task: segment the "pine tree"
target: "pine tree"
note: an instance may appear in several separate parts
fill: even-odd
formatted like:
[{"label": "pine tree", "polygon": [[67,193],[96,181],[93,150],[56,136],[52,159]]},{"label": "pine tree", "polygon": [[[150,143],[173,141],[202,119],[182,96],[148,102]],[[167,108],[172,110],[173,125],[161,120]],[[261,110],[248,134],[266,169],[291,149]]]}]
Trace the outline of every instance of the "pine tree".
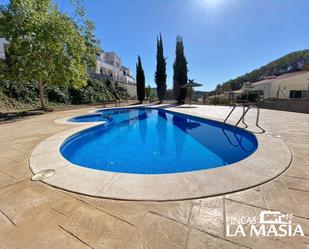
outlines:
[{"label": "pine tree", "polygon": [[166,58],[164,58],[163,45],[162,37],[161,34],[160,35],[157,39],[157,56],[156,54],[157,62],[155,76],[155,81],[157,85],[157,95],[160,102],[161,104],[166,94],[166,77],[167,79],[166,70]]},{"label": "pine tree", "polygon": [[184,50],[183,41],[182,37],[178,36],[176,42],[176,56],[175,61],[173,67],[174,71],[173,80],[173,88],[175,97],[178,103],[183,103],[186,98],[187,94],[187,89],[185,88],[180,87],[186,84],[187,84],[188,78],[187,73],[188,71],[187,66],[187,62],[186,58],[184,54]]},{"label": "pine tree", "polygon": [[142,64],[140,56],[138,56],[138,61],[136,65],[136,79],[137,93],[137,97],[140,102],[141,104],[145,98],[145,78],[144,71],[142,67]]}]

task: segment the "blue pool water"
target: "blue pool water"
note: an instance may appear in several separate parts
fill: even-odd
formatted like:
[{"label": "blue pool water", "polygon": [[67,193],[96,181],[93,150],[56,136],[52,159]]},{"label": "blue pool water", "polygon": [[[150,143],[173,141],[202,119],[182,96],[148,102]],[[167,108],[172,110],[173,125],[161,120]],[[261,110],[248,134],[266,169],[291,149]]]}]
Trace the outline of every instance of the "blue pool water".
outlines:
[{"label": "blue pool water", "polygon": [[106,118],[103,117],[102,114],[89,114],[91,115],[86,115],[74,117],[69,119],[68,121],[73,122],[99,122],[106,121]]},{"label": "blue pool water", "polygon": [[72,163],[85,167],[114,172],[145,174],[157,174],[185,172],[213,168],[231,164],[246,158],[256,150],[258,146],[255,136],[247,131],[218,122],[163,110],[146,108],[131,108],[129,109],[113,109],[100,111],[96,114],[76,117],[70,120],[77,122],[106,121],[106,123],[88,129],[74,135],[66,140],[62,145],[60,149],[63,156]]}]

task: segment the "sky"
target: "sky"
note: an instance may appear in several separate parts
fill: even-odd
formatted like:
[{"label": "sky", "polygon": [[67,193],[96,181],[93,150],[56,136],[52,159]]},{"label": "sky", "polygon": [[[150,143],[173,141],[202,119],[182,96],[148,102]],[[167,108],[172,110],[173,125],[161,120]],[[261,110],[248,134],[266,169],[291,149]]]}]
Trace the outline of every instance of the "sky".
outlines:
[{"label": "sky", "polygon": [[[218,84],[241,75],[259,67],[290,52],[309,48],[309,0],[146,0],[84,0],[88,18],[92,20],[96,26],[95,34],[101,41],[101,48],[106,51],[114,51],[122,58],[122,64],[129,67],[135,76],[135,65],[138,55],[141,56],[146,78],[146,83],[155,86],[154,77],[156,65],[156,36],[161,32],[163,39],[165,56],[167,57],[167,87],[172,88],[173,64],[175,57],[175,47],[177,35],[183,36],[185,52],[188,63],[188,77],[204,85],[197,90],[212,90]],[[71,12],[70,0],[55,0],[60,10],[66,12]],[[0,4],[8,1],[0,0]]]}]

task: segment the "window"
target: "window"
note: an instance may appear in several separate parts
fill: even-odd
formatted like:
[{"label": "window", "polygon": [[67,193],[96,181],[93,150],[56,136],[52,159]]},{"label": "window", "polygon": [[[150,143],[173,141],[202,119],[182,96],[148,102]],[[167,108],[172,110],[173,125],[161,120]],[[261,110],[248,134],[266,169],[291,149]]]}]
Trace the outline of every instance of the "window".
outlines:
[{"label": "window", "polygon": [[289,97],[290,98],[301,98],[302,96],[302,91],[300,90],[290,90]]},{"label": "window", "polygon": [[302,98],[304,98],[309,99],[309,90],[303,90],[302,93]]}]

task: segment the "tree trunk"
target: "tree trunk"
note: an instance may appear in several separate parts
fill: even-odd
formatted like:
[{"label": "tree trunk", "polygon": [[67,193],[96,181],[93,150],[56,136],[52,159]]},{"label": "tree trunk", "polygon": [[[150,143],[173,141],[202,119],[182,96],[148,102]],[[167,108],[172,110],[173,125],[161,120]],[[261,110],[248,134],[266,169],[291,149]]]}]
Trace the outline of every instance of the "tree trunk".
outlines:
[{"label": "tree trunk", "polygon": [[45,101],[44,94],[44,84],[41,80],[39,83],[39,94],[41,109],[45,111],[46,111]]}]

